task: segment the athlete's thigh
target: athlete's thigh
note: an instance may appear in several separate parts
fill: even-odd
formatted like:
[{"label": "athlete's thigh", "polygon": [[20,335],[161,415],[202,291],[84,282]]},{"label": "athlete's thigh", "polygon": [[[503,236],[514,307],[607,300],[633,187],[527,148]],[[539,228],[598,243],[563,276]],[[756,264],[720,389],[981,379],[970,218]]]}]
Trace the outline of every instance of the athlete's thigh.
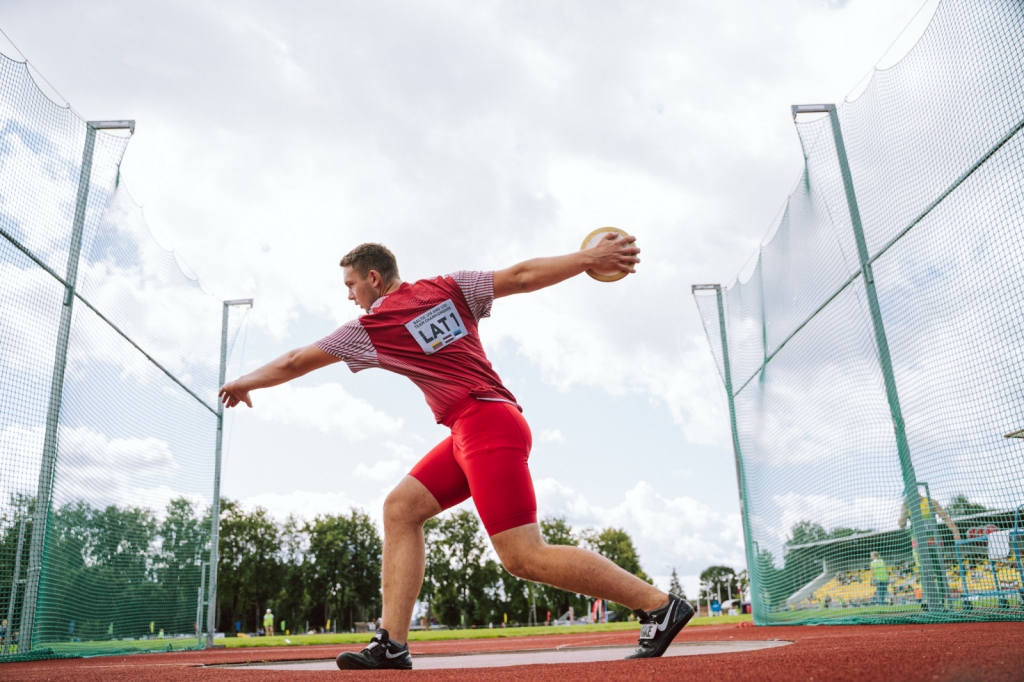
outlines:
[{"label": "athlete's thigh", "polygon": [[470,488],[465,474],[453,454],[453,438],[449,436],[426,454],[410,471],[408,475],[419,481],[436,499],[443,511],[467,499],[470,495]]},{"label": "athlete's thigh", "polygon": [[457,421],[453,428],[454,456],[464,472],[479,515],[489,535],[493,535],[523,525],[536,522],[536,499],[528,464],[528,460],[532,442],[529,426],[515,407],[503,402],[483,402],[477,408]]}]

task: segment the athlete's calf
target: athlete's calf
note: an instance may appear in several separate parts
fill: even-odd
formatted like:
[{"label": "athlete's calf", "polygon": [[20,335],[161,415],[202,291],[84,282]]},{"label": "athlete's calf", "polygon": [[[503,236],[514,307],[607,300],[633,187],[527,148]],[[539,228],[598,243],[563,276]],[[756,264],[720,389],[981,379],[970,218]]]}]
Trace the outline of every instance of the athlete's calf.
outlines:
[{"label": "athlete's calf", "polygon": [[505,569],[510,573],[524,579],[551,585],[558,588],[616,602],[636,610],[654,610],[669,603],[669,595],[624,570],[606,558],[589,550],[572,546],[548,545],[542,537],[537,523],[523,525],[491,536],[491,541]]}]

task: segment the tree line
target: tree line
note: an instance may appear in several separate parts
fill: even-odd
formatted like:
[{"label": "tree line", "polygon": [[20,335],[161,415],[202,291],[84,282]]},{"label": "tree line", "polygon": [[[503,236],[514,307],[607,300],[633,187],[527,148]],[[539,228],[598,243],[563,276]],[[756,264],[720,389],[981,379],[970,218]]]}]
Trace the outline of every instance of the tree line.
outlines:
[{"label": "tree line", "polygon": [[[39,582],[36,642],[108,639],[145,636],[163,631],[169,634],[194,634],[203,561],[209,558],[210,513],[184,497],[170,501],[159,518],[153,510],[142,507],[110,505],[98,508],[82,501],[60,505],[49,513],[43,570]],[[19,631],[27,584],[35,502],[33,497],[15,496],[0,514],[0,618],[6,618],[9,608],[13,617],[7,628],[12,634]]]},{"label": "tree line", "polygon": [[[308,522],[291,516],[279,523],[263,507],[245,511],[237,502],[222,502],[218,580],[218,630],[256,632],[266,608],[272,608],[278,626],[282,620],[290,631],[328,627],[344,631],[381,616],[380,579],[383,541],[375,522],[364,512],[355,508],[342,515],[320,515]],[[426,562],[424,583],[419,597],[426,605],[425,620],[454,628],[530,622],[532,607],[539,622],[560,617],[572,608],[577,618],[586,614],[590,602],[585,596],[522,580],[506,572],[489,551],[489,543],[476,514],[462,509],[431,519],[425,524]],[[542,519],[540,529],[547,543],[589,547],[646,581],[632,537],[620,528],[574,530],[562,517]],[[618,605],[611,605],[619,617],[625,618],[630,610]]]},{"label": "tree line", "polygon": [[[61,505],[50,512],[37,618],[37,642],[133,638],[152,636],[194,634],[206,611],[199,593],[209,573],[210,508],[183,497],[170,501],[160,513],[138,506],[93,506],[83,501]],[[310,627],[347,630],[381,615],[382,536],[375,522],[361,509],[305,520],[292,516],[280,522],[259,506],[248,510],[226,498],[221,503],[216,629],[223,632],[255,632],[267,607],[294,632]],[[577,618],[586,614],[591,601],[587,597],[515,578],[498,564],[477,516],[463,509],[429,520],[425,526],[426,572],[420,599],[426,606],[426,620],[451,627],[530,622],[532,609],[538,622],[561,617],[572,608]],[[0,510],[0,611],[14,605],[9,631],[17,633],[24,608],[35,499],[20,495]],[[588,547],[649,582],[630,535],[620,528],[575,529],[562,517],[542,519],[540,529],[547,543]],[[628,608],[611,605],[619,618],[628,617]]]}]

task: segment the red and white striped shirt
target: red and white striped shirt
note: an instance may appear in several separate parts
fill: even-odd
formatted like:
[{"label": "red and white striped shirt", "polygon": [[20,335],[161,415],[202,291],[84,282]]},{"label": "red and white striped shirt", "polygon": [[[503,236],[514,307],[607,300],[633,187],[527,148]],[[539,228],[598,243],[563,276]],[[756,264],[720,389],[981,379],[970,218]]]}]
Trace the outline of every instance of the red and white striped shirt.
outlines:
[{"label": "red and white striped shirt", "polygon": [[330,335],[315,343],[318,348],[343,360],[354,373],[375,366],[410,378],[422,391],[438,422],[449,425],[448,413],[454,405],[468,396],[484,400],[506,401],[518,406],[513,395],[506,389],[485,355],[478,333],[479,320],[490,315],[493,298],[493,272],[461,271],[441,277],[400,284],[400,288],[374,302],[369,313],[347,323]]}]

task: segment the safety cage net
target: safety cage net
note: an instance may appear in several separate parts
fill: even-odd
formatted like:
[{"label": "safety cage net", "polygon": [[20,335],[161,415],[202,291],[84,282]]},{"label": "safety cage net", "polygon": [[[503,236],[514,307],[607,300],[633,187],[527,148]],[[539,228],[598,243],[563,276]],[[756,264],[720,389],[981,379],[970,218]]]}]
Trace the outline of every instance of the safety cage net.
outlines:
[{"label": "safety cage net", "polygon": [[54,103],[38,88],[26,64],[0,55],[0,661],[20,658],[196,647],[204,642],[217,424],[216,393],[223,343],[229,352],[244,312],[238,307],[224,324],[225,306],[204,290],[152,236],[142,212],[119,179],[119,163],[128,142],[128,130],[107,130]]},{"label": "safety cage net", "polygon": [[754,614],[757,624],[877,623],[1002,619],[1024,620],[1024,116],[1024,4],[1016,1],[944,0],[917,43],[894,67],[875,71],[863,94],[841,105],[793,109],[806,165],[777,225],[741,278],[726,288],[694,287],[694,294],[727,393],[738,472]]}]

